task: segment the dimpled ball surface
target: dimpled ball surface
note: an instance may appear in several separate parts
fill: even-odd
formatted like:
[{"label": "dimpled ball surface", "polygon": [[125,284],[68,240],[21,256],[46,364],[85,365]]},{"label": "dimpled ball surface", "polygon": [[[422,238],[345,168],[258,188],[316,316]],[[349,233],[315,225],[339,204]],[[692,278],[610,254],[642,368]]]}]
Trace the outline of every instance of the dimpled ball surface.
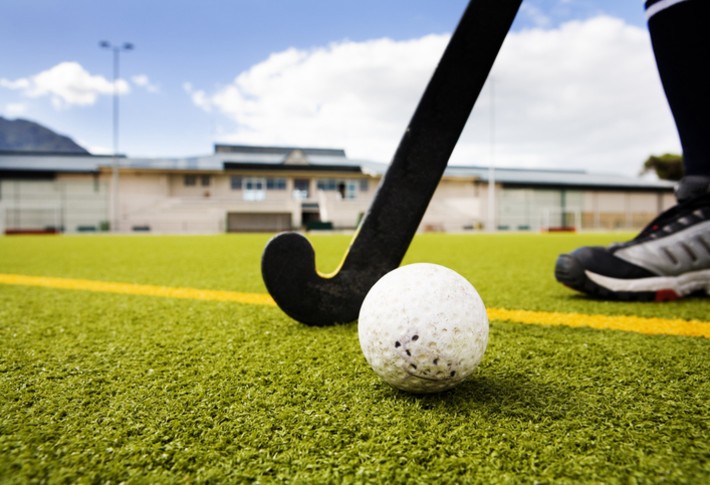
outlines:
[{"label": "dimpled ball surface", "polygon": [[451,269],[436,264],[418,263],[398,268],[385,275],[369,291],[361,307],[358,324],[359,341],[367,362],[384,381],[401,390],[417,393],[432,393],[452,388],[470,376],[480,362],[487,347],[489,326],[485,307],[479,294],[466,279]]}]

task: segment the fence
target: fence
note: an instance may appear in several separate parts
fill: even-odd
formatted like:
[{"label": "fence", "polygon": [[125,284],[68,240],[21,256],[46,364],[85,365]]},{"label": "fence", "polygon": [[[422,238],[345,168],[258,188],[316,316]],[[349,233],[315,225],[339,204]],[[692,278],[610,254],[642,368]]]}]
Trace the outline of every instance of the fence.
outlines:
[{"label": "fence", "polygon": [[0,180],[0,233],[24,232],[74,232],[108,230],[108,187],[96,178],[92,184],[84,180],[49,180],[45,181],[23,180]]}]

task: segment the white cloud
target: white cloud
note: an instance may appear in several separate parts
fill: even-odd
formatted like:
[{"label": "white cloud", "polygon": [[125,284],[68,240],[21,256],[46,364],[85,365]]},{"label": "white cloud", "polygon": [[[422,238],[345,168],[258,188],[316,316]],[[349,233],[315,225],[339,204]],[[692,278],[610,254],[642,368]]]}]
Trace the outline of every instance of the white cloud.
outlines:
[{"label": "white cloud", "polygon": [[535,26],[540,27],[547,27],[551,25],[552,21],[548,15],[540,7],[528,2],[521,4],[520,9],[520,14],[528,18]]},{"label": "white cloud", "polygon": [[[533,29],[510,34],[493,69],[494,91],[492,110],[490,85],[485,88],[452,158],[452,163],[486,164],[494,151],[497,165],[584,168],[597,171],[611,171],[635,174],[648,154],[679,150],[678,140],[658,79],[647,31],[603,15],[584,21],[569,22],[552,29]],[[237,128],[219,141],[243,143],[343,147],[351,157],[389,161],[448,38],[434,35],[402,42],[383,39],[364,42],[343,42],[307,51],[291,49],[275,54],[236,77],[233,82],[209,94],[190,85],[184,87],[197,107],[222,113],[235,122]],[[491,135],[491,115],[496,121]]]},{"label": "white cloud", "polygon": [[148,76],[144,74],[139,75],[131,76],[131,80],[135,85],[140,87],[151,93],[156,93],[160,92],[160,87],[157,85],[151,82]]},{"label": "white cloud", "polygon": [[9,103],[4,106],[3,111],[6,116],[11,117],[15,117],[20,116],[26,113],[28,109],[27,105],[20,103]]},{"label": "white cloud", "polygon": [[0,87],[16,90],[26,90],[30,88],[30,83],[28,79],[21,78],[13,81],[8,79],[0,78]]},{"label": "white cloud", "polygon": [[205,92],[201,90],[195,90],[192,84],[188,82],[184,82],[183,87],[184,91],[189,95],[193,103],[193,104],[207,112],[210,112],[212,109],[212,102],[208,98]]},{"label": "white cloud", "polygon": [[[502,52],[495,70],[496,159],[507,165],[544,166],[573,166],[591,169],[636,173],[649,153],[679,150],[676,132],[659,81],[647,32],[609,17],[597,17],[583,22],[569,22],[554,30],[533,30],[512,36]],[[484,99],[484,111],[490,112],[490,99]]]},{"label": "white cloud", "polygon": [[[48,96],[53,106],[58,109],[74,106],[86,106],[95,104],[99,95],[112,95],[114,91],[113,82],[99,75],[92,75],[77,62],[63,62],[30,77],[11,80],[0,78],[0,87],[21,91],[23,95],[32,98]],[[125,80],[119,79],[116,84],[118,94],[127,94],[131,88]]]},{"label": "white cloud", "polygon": [[95,155],[111,155],[114,153],[112,147],[101,145],[93,145],[89,143],[78,140],[76,141],[80,146],[84,147],[91,153]]},{"label": "white cloud", "polygon": [[377,159],[387,159],[395,147],[431,71],[446,44],[447,36],[430,36],[404,43],[383,39],[359,43],[343,42],[306,52],[293,49],[271,55],[268,59],[238,76],[234,82],[210,95],[194,89],[190,92],[194,103],[204,109],[210,107],[222,112],[238,123],[238,131],[223,140],[247,143],[270,143],[346,147],[351,156],[364,156]]}]

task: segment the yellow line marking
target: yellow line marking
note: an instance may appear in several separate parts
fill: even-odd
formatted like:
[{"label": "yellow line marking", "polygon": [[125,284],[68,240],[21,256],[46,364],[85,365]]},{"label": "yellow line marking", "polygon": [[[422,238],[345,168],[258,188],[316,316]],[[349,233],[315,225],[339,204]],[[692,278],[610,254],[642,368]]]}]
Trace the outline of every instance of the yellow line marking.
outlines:
[{"label": "yellow line marking", "polygon": [[[508,321],[527,324],[554,326],[582,327],[626,331],[654,335],[672,335],[710,338],[710,322],[696,320],[668,319],[630,316],[515,310],[488,308],[489,320]],[[7,274],[0,274],[0,284],[41,287],[107,293],[212,301],[225,301],[248,304],[275,306],[275,302],[268,294],[199,289],[98,281],[91,280]]]},{"label": "yellow line marking", "polygon": [[519,323],[540,325],[581,327],[627,331],[652,335],[668,335],[702,337],[710,338],[710,323],[697,320],[670,319],[630,316],[551,312],[520,310],[512,310],[492,308],[488,309],[489,320],[505,320]]},{"label": "yellow line marking", "polygon": [[167,287],[137,284],[107,282],[92,280],[27,276],[22,275],[0,274],[0,284],[32,286],[72,290],[81,290],[94,292],[149,296],[171,298],[217,301],[228,301],[247,304],[268,305],[275,305],[274,301],[268,294],[254,293],[245,293],[228,291],[173,287]]}]

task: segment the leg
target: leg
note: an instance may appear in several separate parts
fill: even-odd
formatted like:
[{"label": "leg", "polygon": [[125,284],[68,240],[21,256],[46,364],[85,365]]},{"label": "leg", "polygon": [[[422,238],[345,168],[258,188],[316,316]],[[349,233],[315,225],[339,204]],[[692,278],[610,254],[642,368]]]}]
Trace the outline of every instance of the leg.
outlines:
[{"label": "leg", "polygon": [[710,70],[707,66],[710,55],[710,37],[707,32],[708,22],[710,18],[710,3],[706,0],[647,0],[646,7],[650,34],[659,73],[677,128],[683,152],[685,176],[676,193],[681,202],[710,189]]},{"label": "leg", "polygon": [[632,241],[607,247],[583,247],[559,257],[555,269],[556,280],[574,289],[600,298],[626,300],[670,300],[701,291],[710,295],[710,75],[706,65],[710,56],[710,39],[705,30],[710,19],[710,0],[647,0],[646,7],[650,32],[659,72],[670,107],[676,123],[683,150],[685,174],[676,191],[679,204],[656,218]]}]

